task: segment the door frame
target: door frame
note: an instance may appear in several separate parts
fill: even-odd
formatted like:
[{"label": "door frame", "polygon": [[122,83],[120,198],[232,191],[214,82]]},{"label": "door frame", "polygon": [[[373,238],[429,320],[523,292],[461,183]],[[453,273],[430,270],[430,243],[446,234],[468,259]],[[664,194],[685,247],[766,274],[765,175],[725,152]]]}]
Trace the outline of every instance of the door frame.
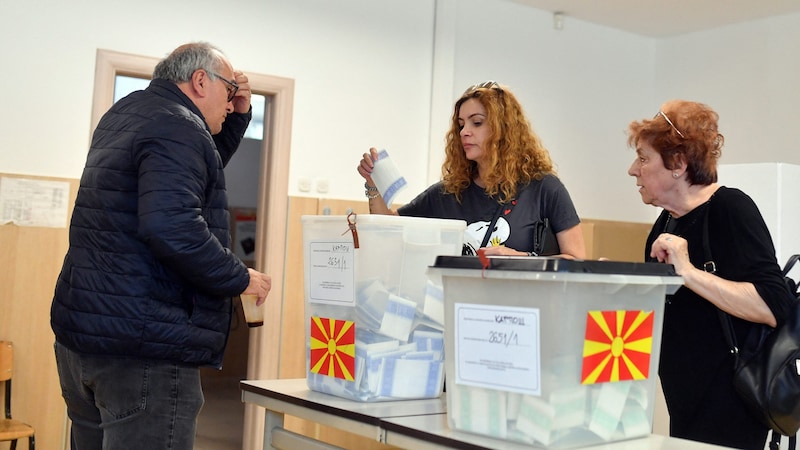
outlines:
[{"label": "door frame", "polygon": [[[247,379],[277,379],[279,374],[281,323],[283,296],[284,267],[286,247],[288,200],[288,186],[294,94],[294,79],[246,72],[252,92],[270,97],[264,117],[264,127],[266,139],[262,139],[261,158],[258,185],[258,209],[256,238],[255,269],[271,275],[272,284],[271,291],[265,304],[265,326],[251,329],[248,348]],[[150,78],[159,59],[155,58],[103,49],[97,49],[90,135],[95,129],[101,117],[113,104],[115,77],[119,75]],[[243,435],[243,449],[260,449],[263,439],[264,409],[248,403],[245,407],[245,419]]]}]

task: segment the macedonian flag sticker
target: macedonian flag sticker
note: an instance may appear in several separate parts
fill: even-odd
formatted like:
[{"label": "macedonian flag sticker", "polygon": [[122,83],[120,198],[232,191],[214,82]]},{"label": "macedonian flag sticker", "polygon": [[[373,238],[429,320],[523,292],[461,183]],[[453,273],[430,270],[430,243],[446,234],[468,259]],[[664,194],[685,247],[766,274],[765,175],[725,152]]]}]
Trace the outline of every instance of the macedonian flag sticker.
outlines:
[{"label": "macedonian flag sticker", "polygon": [[310,345],[310,372],[342,379],[349,381],[354,381],[355,363],[355,325],[353,321],[347,321],[311,316]]},{"label": "macedonian flag sticker", "polygon": [[652,341],[654,317],[654,311],[589,311],[587,315],[583,355],[583,361],[581,379],[581,384],[593,384],[597,383],[647,379],[649,375],[650,359],[652,351]]}]

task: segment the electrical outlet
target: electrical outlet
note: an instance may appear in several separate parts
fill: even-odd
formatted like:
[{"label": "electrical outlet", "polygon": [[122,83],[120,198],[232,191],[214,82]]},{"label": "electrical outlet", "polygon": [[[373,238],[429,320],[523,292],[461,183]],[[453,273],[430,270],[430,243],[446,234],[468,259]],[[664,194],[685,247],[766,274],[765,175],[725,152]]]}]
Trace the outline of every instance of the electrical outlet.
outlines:
[{"label": "electrical outlet", "polygon": [[311,186],[312,182],[310,178],[307,178],[303,177],[305,178],[300,178],[298,181],[298,188],[300,192],[310,192],[311,190]]},{"label": "electrical outlet", "polygon": [[316,189],[318,193],[327,193],[329,190],[329,180],[325,178],[321,178],[323,179],[317,179],[316,182]]}]

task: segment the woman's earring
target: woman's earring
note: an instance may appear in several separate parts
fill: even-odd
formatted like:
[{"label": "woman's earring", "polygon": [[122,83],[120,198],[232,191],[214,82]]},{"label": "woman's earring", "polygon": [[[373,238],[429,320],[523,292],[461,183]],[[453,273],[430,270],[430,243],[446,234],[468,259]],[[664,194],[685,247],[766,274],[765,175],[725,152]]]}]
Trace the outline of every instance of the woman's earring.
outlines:
[{"label": "woman's earring", "polygon": [[677,179],[679,176],[680,175],[676,172],[674,172],[672,173],[673,177],[673,178]]}]

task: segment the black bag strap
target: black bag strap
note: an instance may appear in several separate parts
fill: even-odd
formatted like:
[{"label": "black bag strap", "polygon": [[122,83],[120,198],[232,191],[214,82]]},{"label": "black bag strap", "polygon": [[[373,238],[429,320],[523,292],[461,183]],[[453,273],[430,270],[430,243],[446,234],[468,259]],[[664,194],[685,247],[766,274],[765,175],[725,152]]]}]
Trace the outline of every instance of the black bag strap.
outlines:
[{"label": "black bag strap", "polygon": [[[716,272],[716,265],[713,259],[710,247],[708,218],[710,205],[707,205],[703,219],[703,239],[704,259],[703,270],[712,274]],[[718,317],[719,317],[723,333],[731,353],[738,357],[739,350],[733,330],[733,325],[729,315],[721,309],[717,308]]]},{"label": "black bag strap", "polygon": [[[550,231],[549,219],[545,217],[543,220],[537,222],[534,226],[533,244],[534,248],[532,256],[537,256],[545,254],[545,245],[549,244],[547,238]],[[558,247],[557,241],[555,246]]]},{"label": "black bag strap", "polygon": [[[733,329],[733,325],[729,314],[718,308],[717,309],[718,315],[725,338],[731,352],[735,358],[739,358],[739,350]],[[708,223],[708,213],[706,210],[704,219],[703,240],[704,256],[705,262],[703,267],[705,271],[713,273],[717,270],[711,252],[709,240]],[[771,450],[780,450],[780,446],[781,434],[772,429],[768,448]],[[784,278],[795,263],[800,259],[800,255],[793,255],[787,263],[783,270]],[[796,450],[796,436],[789,436],[788,446],[788,450]]]},{"label": "black bag strap", "polygon": [[788,274],[797,262],[800,261],[800,254],[793,254],[787,261],[783,269],[782,270],[782,274],[785,278]]},{"label": "black bag strap", "polygon": [[787,261],[782,271],[785,283],[790,291],[793,297],[796,299],[800,298],[800,292],[798,292],[798,288],[800,287],[796,281],[788,275],[794,267],[797,262],[800,261],[800,254],[793,254]]},{"label": "black bag strap", "polygon": [[769,450],[780,450],[780,443],[781,435],[777,433],[773,431],[771,431],[771,438],[768,446]]},{"label": "black bag strap", "polygon": [[487,229],[481,244],[479,248],[482,248],[486,246],[491,236],[493,230],[500,215],[505,207],[504,202],[498,206],[492,219]]},{"label": "black bag strap", "polygon": [[[780,443],[782,435],[774,430],[771,430],[771,438],[768,446],[769,450],[780,450]],[[796,436],[788,436],[788,445],[787,450],[796,450]]]}]

